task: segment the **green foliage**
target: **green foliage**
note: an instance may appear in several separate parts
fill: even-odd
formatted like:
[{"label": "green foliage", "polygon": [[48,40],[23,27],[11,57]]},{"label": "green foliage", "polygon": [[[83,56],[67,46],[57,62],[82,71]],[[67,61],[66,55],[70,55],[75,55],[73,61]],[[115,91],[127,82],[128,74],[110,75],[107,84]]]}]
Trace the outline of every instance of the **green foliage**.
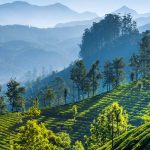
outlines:
[{"label": "green foliage", "polygon": [[115,87],[119,86],[120,82],[123,81],[124,77],[124,70],[125,64],[123,60],[123,58],[115,58],[113,61],[113,82],[114,80],[113,86]]},{"label": "green foliage", "polygon": [[[52,129],[55,133],[60,132],[65,132],[69,133],[72,143],[76,143],[74,142],[78,140],[84,141],[84,136],[86,135],[90,135],[90,129],[91,121],[98,117],[98,114],[101,113],[104,108],[110,105],[115,101],[116,101],[128,112],[129,116],[129,123],[130,125],[138,127],[138,126],[142,124],[141,119],[136,118],[139,116],[143,116],[148,108],[148,104],[150,103],[149,94],[150,96],[150,80],[148,79],[144,79],[145,84],[143,84],[143,88],[140,92],[136,86],[137,82],[138,81],[124,85],[118,87],[108,93],[104,93],[100,95],[83,100],[75,104],[76,106],[77,104],[78,112],[77,117],[78,117],[74,123],[73,116],[73,112],[72,110],[73,104],[70,104],[63,106],[52,108],[45,110],[41,110],[43,114],[35,118],[40,122],[43,122],[48,129]],[[3,115],[0,115],[0,149],[5,150],[9,149],[9,142],[12,138],[13,139],[17,140],[17,129],[20,125],[19,123],[18,125],[19,116],[14,113],[7,113]],[[120,144],[124,142],[126,138],[119,140],[120,135],[117,139]],[[112,145],[111,144],[111,140],[108,146],[104,148],[107,149],[107,147],[111,149]],[[137,132],[139,130],[140,135],[145,129],[140,130],[137,127]],[[136,138],[135,134],[134,136],[129,139],[129,141]],[[128,143],[124,143],[125,147]],[[114,146],[116,145],[114,139]],[[145,137],[146,138],[148,136],[143,136],[143,138]],[[139,136],[139,140],[141,140],[140,138]],[[122,148],[118,149],[119,150]]]},{"label": "green foliage", "polygon": [[52,81],[51,85],[51,89],[52,88],[54,92],[54,96],[55,102],[53,102],[53,106],[58,106],[66,104],[65,103],[64,92],[67,87],[68,90],[68,87],[65,81],[62,77],[57,77]]},{"label": "green foliage", "polygon": [[74,121],[75,123],[77,116],[78,113],[78,109],[77,105],[73,105],[72,109]]},{"label": "green foliage", "polygon": [[141,66],[140,56],[135,54],[132,54],[131,59],[130,57],[130,62],[129,66],[131,67],[135,77],[132,79],[134,80],[134,78],[137,80],[138,78],[138,76],[140,72],[140,64]]},{"label": "green foliage", "polygon": [[[145,123],[147,124],[144,124],[127,132],[126,132],[120,136],[116,138],[115,137],[114,144],[114,150],[123,150],[121,149],[126,150],[149,150],[150,148],[149,142],[150,140],[150,123]],[[104,146],[103,146],[97,149],[100,150],[112,150],[111,142],[106,143]]]},{"label": "green foliage", "polygon": [[146,110],[145,114],[141,117],[145,122],[146,123],[150,122],[150,104],[149,102],[148,110]]},{"label": "green foliage", "polygon": [[44,104],[42,105],[46,108],[48,102],[48,106],[51,107],[52,105],[52,101],[54,100],[55,96],[55,94],[52,88],[50,87],[48,87],[44,89],[43,94],[43,102]]},{"label": "green foliage", "polygon": [[111,89],[111,85],[112,87],[114,77],[113,74],[113,64],[111,62],[107,61],[106,61],[104,65],[103,78],[103,86],[105,87],[106,85],[107,91],[110,91]]},{"label": "green foliage", "polygon": [[84,86],[84,82],[86,75],[86,70],[83,60],[78,60],[80,61],[76,61],[75,64],[72,69],[71,72],[70,78],[76,86],[76,87],[78,91],[78,100],[80,100],[80,95],[81,89],[83,92]]},{"label": "green foliage", "polygon": [[0,96],[0,114],[4,114],[6,111],[6,105],[4,99],[4,97],[2,96]]},{"label": "green foliage", "polygon": [[125,112],[122,107],[121,108],[117,102],[114,102],[113,104],[107,107],[103,110],[101,114],[99,114],[98,118],[95,120],[94,120],[90,130],[91,131],[91,135],[90,137],[86,137],[87,141],[87,144],[90,149],[95,149],[101,146],[105,143],[110,140],[112,140],[112,148],[113,146],[113,142],[114,138],[120,135],[126,131],[127,131],[128,115],[126,114],[126,110]]},{"label": "green foliage", "polygon": [[140,58],[141,62],[140,69],[144,77],[145,77],[149,74],[150,70],[150,60],[149,62],[150,58],[150,31],[147,31],[143,33],[143,36],[141,40],[140,47]]},{"label": "green foliage", "polygon": [[23,110],[22,109],[22,104],[23,104],[22,102],[24,99],[22,95],[25,93],[25,88],[20,86],[20,85],[21,84],[16,81],[12,79],[11,79],[7,85],[7,90],[6,94],[9,100],[10,104],[12,107],[12,112],[15,111]]},{"label": "green foliage", "polygon": [[64,94],[65,104],[67,104],[67,102],[68,90],[66,87],[64,90]]},{"label": "green foliage", "polygon": [[91,84],[90,83],[92,90],[93,97],[95,95],[99,85],[99,80],[101,79],[101,75],[99,69],[99,61],[97,60],[91,67],[88,74],[89,79]]},{"label": "green foliage", "polygon": [[[126,41],[127,42],[129,38],[132,41],[129,41],[127,49],[129,50],[129,45],[133,46],[133,43],[137,45],[137,41],[132,37],[138,37],[138,31],[136,25],[136,24],[132,19],[131,15],[123,16],[123,17],[113,14],[107,14],[100,22],[96,23],[94,23],[92,27],[90,29],[86,29],[83,35],[82,39],[82,43],[80,46],[81,50],[80,54],[82,58],[86,61],[88,65],[92,63],[96,60],[100,58],[100,61],[104,59],[103,57],[104,56],[106,60],[110,58],[109,54],[110,55],[116,56],[116,53],[113,55],[115,49],[112,49],[115,47],[114,44],[117,45],[119,41],[120,42],[123,42],[121,43],[122,45],[118,48],[124,48]],[[107,53],[108,51],[109,53],[108,57],[106,57]],[[125,39],[126,37],[126,40],[121,40],[121,39]],[[105,52],[104,55],[103,55],[103,51]],[[117,44],[114,42],[117,41]]]},{"label": "green foliage", "polygon": [[73,146],[71,150],[84,150],[84,147],[81,141],[76,141],[74,146],[73,144]]},{"label": "green foliage", "polygon": [[39,124],[38,125],[36,120],[29,121],[31,120],[29,120],[26,125],[20,128],[20,132],[19,132],[17,140],[12,142],[11,146],[10,147],[11,150],[47,150],[63,150],[70,147],[70,140],[69,135],[65,133],[61,133],[57,135],[52,132],[51,130],[47,130],[44,124],[43,123]]},{"label": "green foliage", "polygon": [[143,82],[142,81],[138,81],[136,85],[136,87],[137,87],[139,91],[143,88]]},{"label": "green foliage", "polygon": [[27,113],[27,116],[34,117],[39,116],[41,113],[41,109],[40,111],[38,104],[39,106],[39,102],[37,101],[39,101],[37,97],[33,102],[33,106],[30,108],[29,109]]}]

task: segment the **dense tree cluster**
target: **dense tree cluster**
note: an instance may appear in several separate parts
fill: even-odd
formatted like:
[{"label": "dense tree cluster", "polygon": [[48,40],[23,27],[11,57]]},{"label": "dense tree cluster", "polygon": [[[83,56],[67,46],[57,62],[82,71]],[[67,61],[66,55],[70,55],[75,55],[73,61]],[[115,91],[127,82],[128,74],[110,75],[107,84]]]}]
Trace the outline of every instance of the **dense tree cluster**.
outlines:
[{"label": "dense tree cluster", "polygon": [[130,77],[134,80],[138,80],[136,79],[143,77],[148,77],[150,74],[150,31],[145,31],[147,32],[143,32],[142,37],[140,44],[140,49],[139,54],[133,54],[130,59],[130,65],[132,69],[133,73],[134,74]]},{"label": "dense tree cluster", "polygon": [[37,121],[38,120],[28,120],[25,126],[20,127],[19,133],[17,135],[17,140],[12,140],[10,143],[10,150],[84,150],[84,147],[81,141],[76,141],[74,145],[71,146],[71,142],[69,134],[68,134],[64,132],[60,132],[55,134],[52,130],[48,130],[43,123],[38,124]]},{"label": "dense tree cluster", "polygon": [[113,88],[111,87],[118,87],[120,84],[124,79],[124,70],[125,64],[123,60],[123,58],[116,58],[111,62],[107,61],[104,66],[103,72],[100,72],[100,70],[99,61],[97,61],[93,64],[89,70],[89,72],[86,68],[83,60],[76,61],[71,71],[71,79],[76,86],[78,93],[78,100],[80,100],[80,90],[82,94],[83,99],[86,94],[89,98],[90,95],[94,96],[97,92],[97,91],[100,87],[100,81],[102,78],[103,82],[103,86],[107,88],[107,91],[109,91]]},{"label": "dense tree cluster", "polygon": [[9,149],[14,150],[50,150],[62,150],[66,149],[70,147],[70,139],[69,135],[65,133],[61,133],[55,134],[50,130],[47,130],[44,124],[43,123],[39,124],[38,124],[36,120],[31,121],[29,120],[26,125],[20,128],[20,131],[18,135],[18,140],[16,141],[12,141],[11,148]]},{"label": "dense tree cluster", "polygon": [[99,114],[98,118],[94,120],[90,130],[91,131],[91,135],[88,137],[86,137],[87,141],[88,142],[86,142],[89,148],[89,149],[94,150],[100,147],[106,143],[107,142],[111,140],[112,142],[112,150],[113,148],[114,142],[114,138],[120,135],[124,132],[127,131],[128,123],[128,116],[125,110],[116,102],[113,103],[113,104],[107,107]]},{"label": "dense tree cluster", "polygon": [[107,14],[104,19],[97,23],[93,23],[93,25],[90,29],[86,29],[83,35],[82,39],[82,43],[80,46],[81,50],[80,54],[81,56],[84,60],[88,60],[90,63],[101,54],[101,50],[109,43],[111,43],[120,37],[125,37],[129,35],[131,37],[138,34],[138,31],[136,26],[136,22],[132,20],[132,19],[131,15],[127,15],[122,17],[114,14]]},{"label": "dense tree cluster", "polygon": [[112,62],[108,61],[105,62],[103,74],[103,86],[106,87],[107,91],[110,91],[112,87],[118,87],[123,80],[124,78],[124,70],[125,64],[123,60],[123,58],[115,58]]},{"label": "dense tree cluster", "polygon": [[101,75],[99,69],[99,61],[97,61],[93,64],[89,70],[88,72],[86,68],[83,60],[78,60],[80,61],[76,61],[71,71],[71,79],[73,82],[73,83],[77,89],[78,93],[78,100],[80,100],[80,92],[81,92],[83,99],[86,93],[89,97],[92,92],[93,97],[95,95],[99,85],[99,81],[101,77]]}]

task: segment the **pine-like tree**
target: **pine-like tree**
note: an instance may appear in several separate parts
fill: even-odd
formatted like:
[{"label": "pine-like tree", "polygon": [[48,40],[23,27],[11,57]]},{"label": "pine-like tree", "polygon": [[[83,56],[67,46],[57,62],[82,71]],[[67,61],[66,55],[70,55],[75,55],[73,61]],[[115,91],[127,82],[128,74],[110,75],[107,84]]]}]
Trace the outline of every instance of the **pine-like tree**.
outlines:
[{"label": "pine-like tree", "polygon": [[114,88],[115,87],[119,86],[120,82],[123,81],[124,77],[124,70],[125,64],[123,60],[123,58],[115,58],[113,61],[113,76],[114,80],[113,78],[114,82],[113,80],[114,84]]},{"label": "pine-like tree", "polygon": [[130,59],[130,64],[128,65],[132,68],[132,72],[134,75],[136,81],[138,78],[138,74],[139,76],[141,62],[140,60],[140,56],[135,54],[133,54]]},{"label": "pine-like tree", "polygon": [[46,87],[42,93],[43,95],[43,104],[44,108],[46,108],[48,104],[49,107],[51,107],[52,102],[55,98],[55,94],[52,88],[50,87]]},{"label": "pine-like tree", "polygon": [[24,100],[23,95],[25,92],[25,88],[19,85],[21,84],[16,81],[12,79],[11,79],[7,85],[7,90],[6,94],[9,100],[10,104],[12,108],[12,112],[17,111],[23,110],[22,109],[22,101]]},{"label": "pine-like tree", "polygon": [[95,95],[99,85],[99,80],[101,79],[101,75],[99,69],[99,61],[97,60],[91,67],[88,74],[89,79],[91,84],[92,90],[93,97]]},{"label": "pine-like tree", "polygon": [[147,77],[145,76],[149,75],[150,71],[150,31],[147,31],[143,33],[143,35],[140,45],[140,53],[141,67],[141,72],[143,75],[143,77]]},{"label": "pine-like tree", "polygon": [[107,61],[106,61],[104,65],[103,78],[103,86],[105,87],[106,85],[107,91],[110,91],[113,83],[114,78],[113,73],[113,66],[111,62]]},{"label": "pine-like tree", "polygon": [[83,93],[84,87],[84,82],[86,75],[86,69],[83,61],[81,60],[77,61],[76,61],[71,71],[71,77],[70,77],[73,82],[75,83],[78,93],[78,100],[80,100],[80,96],[81,92],[80,94],[81,90]]},{"label": "pine-like tree", "polygon": [[55,100],[54,105],[59,105],[57,106],[61,105],[64,105],[65,104],[64,91],[67,87],[68,89],[68,87],[65,81],[62,77],[57,77],[52,81],[51,85],[51,89],[52,88],[54,92],[56,102]]}]

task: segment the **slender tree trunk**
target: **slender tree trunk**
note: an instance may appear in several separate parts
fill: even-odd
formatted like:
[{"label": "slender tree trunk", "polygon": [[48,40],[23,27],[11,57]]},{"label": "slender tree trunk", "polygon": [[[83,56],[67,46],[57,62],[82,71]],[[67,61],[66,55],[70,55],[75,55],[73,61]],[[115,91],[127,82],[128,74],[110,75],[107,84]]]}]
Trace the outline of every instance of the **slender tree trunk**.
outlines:
[{"label": "slender tree trunk", "polygon": [[114,128],[113,115],[112,118],[112,150],[114,150]]},{"label": "slender tree trunk", "polygon": [[94,72],[93,75],[93,82],[92,80],[93,84],[93,97],[95,95],[95,91],[94,84]]},{"label": "slender tree trunk", "polygon": [[80,101],[80,89],[78,87],[78,101]]},{"label": "slender tree trunk", "polygon": [[75,103],[75,92],[74,81],[73,84],[73,100]]},{"label": "slender tree trunk", "polygon": [[88,93],[88,97],[89,99],[90,94],[89,90]]},{"label": "slender tree trunk", "polygon": [[117,119],[117,131],[118,137],[119,135],[119,124],[118,123],[119,123]]},{"label": "slender tree trunk", "polygon": [[67,96],[65,96],[65,106],[67,103]]},{"label": "slender tree trunk", "polygon": [[43,102],[44,109],[46,106],[46,101],[44,97]]},{"label": "slender tree trunk", "polygon": [[14,112],[14,106],[13,101],[11,105],[12,105],[11,111]]},{"label": "slender tree trunk", "polygon": [[109,90],[109,86],[107,82],[107,93]]}]

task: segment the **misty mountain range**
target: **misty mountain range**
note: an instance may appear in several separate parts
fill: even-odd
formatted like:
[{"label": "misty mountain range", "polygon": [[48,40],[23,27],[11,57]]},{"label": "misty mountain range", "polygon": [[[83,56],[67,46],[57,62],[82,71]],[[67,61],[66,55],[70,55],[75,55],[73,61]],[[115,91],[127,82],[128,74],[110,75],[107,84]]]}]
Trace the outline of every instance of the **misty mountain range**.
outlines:
[{"label": "misty mountain range", "polygon": [[[21,2],[17,1],[17,2],[0,5],[0,69],[0,82],[6,82],[9,78],[14,77],[22,77],[23,74],[30,70],[38,69],[36,71],[41,72],[43,67],[51,72],[53,70],[60,70],[69,65],[73,61],[79,57],[79,52],[80,50],[79,45],[81,42],[81,38],[83,33],[85,29],[90,27],[94,22],[99,22],[104,16],[100,17],[93,13],[89,12],[83,13],[78,13],[63,5],[59,3],[53,5],[45,6],[39,6],[31,5],[25,2]],[[130,13],[134,18],[137,21],[140,31],[145,31],[146,29],[150,29],[150,14],[139,14],[135,11],[125,6],[113,12],[121,15]],[[55,26],[54,28],[37,28],[40,27],[44,27]],[[30,27],[35,26],[37,27]]]},{"label": "misty mountain range", "polygon": [[88,12],[79,13],[70,9],[70,8],[59,3],[47,6],[40,6],[32,5],[26,2],[16,1],[17,2],[2,4],[4,5],[0,5],[0,20],[1,20],[0,24],[3,25],[14,25],[12,24],[26,25],[44,28],[48,27],[52,27],[56,24],[61,22],[62,23],[70,21],[84,20],[91,19],[98,17],[96,13]]},{"label": "misty mountain range", "polygon": [[53,28],[43,29],[17,25],[13,25],[11,26],[0,26],[0,63],[0,71],[1,69],[0,76],[1,74],[0,82],[6,80],[11,77],[18,77],[27,72],[27,71],[31,71],[36,68],[38,72],[41,72],[43,67],[47,70],[51,71],[54,70],[60,70],[67,66],[78,57],[79,51],[80,50],[78,44],[80,43],[83,32],[86,27],[85,26],[62,28]]},{"label": "misty mountain range", "polygon": [[[150,13],[140,14],[134,10],[127,7],[128,6],[124,6],[119,9],[113,12],[110,13],[115,14],[117,14],[122,16],[124,15],[131,14],[131,15],[136,22],[137,22],[137,26],[140,27],[150,23]],[[94,23],[92,22],[97,22],[103,18],[104,18],[103,15],[102,17],[98,17],[90,20],[74,21],[69,22],[65,23],[62,23],[56,24],[55,28],[56,27],[65,27],[79,25],[90,25],[90,26]]]}]

